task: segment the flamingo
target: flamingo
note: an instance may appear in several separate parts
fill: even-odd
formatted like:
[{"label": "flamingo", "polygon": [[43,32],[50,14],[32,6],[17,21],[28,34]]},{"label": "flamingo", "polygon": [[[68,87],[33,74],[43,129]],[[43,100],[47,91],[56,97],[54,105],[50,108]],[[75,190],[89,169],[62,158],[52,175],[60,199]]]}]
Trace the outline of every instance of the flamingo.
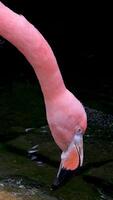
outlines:
[{"label": "flamingo", "polygon": [[0,1],[0,35],[14,45],[26,58],[33,68],[39,81],[43,95],[46,111],[47,121],[53,137],[55,142],[61,150],[61,159],[60,166],[58,172],[56,176],[56,180],[54,183],[56,186],[60,184],[66,175],[66,172],[70,171],[74,171],[83,164],[83,136],[86,130],[87,126],[87,116],[84,107],[80,101],[68,90],[64,83],[57,61],[55,56],[50,46],[46,40],[40,32],[23,16],[16,13],[6,6]]}]

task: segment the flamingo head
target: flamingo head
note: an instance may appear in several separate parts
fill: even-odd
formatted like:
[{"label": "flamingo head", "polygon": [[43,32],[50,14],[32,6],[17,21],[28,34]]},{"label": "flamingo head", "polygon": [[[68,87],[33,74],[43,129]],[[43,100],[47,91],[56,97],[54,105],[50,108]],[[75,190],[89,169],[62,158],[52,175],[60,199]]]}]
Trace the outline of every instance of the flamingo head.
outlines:
[{"label": "flamingo head", "polygon": [[87,118],[86,113],[83,106],[79,100],[77,99],[68,91],[63,97],[57,100],[56,100],[54,104],[51,104],[51,109],[48,110],[52,112],[51,113],[48,117],[49,119],[49,123],[51,131],[52,134],[56,143],[60,148],[62,150],[60,166],[55,180],[53,184],[53,188],[55,188],[63,183],[70,173],[72,174],[77,168],[82,166],[83,162],[83,136],[87,127]]}]

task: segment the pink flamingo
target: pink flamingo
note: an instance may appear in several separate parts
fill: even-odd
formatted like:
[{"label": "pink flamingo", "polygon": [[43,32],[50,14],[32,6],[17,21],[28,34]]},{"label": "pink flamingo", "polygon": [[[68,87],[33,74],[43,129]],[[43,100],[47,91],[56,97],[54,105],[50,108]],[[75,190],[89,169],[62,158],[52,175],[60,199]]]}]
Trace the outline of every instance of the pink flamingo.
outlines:
[{"label": "pink flamingo", "polygon": [[26,58],[32,66],[40,83],[41,88],[43,93],[46,110],[47,118],[48,123],[53,137],[56,143],[62,151],[61,157],[61,161],[55,184],[58,185],[62,180],[61,176],[62,172],[67,171],[72,171],[76,169],[79,165],[82,166],[83,160],[83,136],[87,127],[87,118],[86,113],[83,106],[79,100],[67,89],[62,78],[56,59],[51,48],[47,42],[38,30],[31,24],[26,20],[24,16],[17,14],[11,10],[2,3],[0,1],[0,35],[6,39],[14,45]]}]

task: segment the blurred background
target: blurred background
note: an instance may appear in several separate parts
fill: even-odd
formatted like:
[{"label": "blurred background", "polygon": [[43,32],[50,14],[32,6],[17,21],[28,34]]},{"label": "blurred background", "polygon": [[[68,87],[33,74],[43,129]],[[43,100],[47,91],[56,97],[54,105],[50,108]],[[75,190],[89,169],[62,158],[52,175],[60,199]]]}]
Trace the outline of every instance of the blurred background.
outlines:
[{"label": "blurred background", "polygon": [[[55,0],[53,3],[41,1],[39,4],[35,1],[17,0],[7,1],[9,0],[2,0],[2,2],[16,12],[25,16],[31,23],[35,25],[43,35],[51,46],[57,59],[64,81],[67,87],[86,105],[97,108],[106,112],[112,112],[113,103],[112,72],[110,60],[111,57],[109,53],[106,45],[108,42],[108,35],[105,35],[104,30],[106,27],[104,20],[104,16],[100,13],[100,18],[98,14],[99,9],[97,5],[76,5],[78,4],[73,5],[68,3],[61,5],[60,2],[55,3]],[[13,46],[2,38],[0,38],[0,61],[1,65],[0,72],[0,85],[7,85],[11,91],[15,82],[28,82],[32,85],[36,85],[40,88],[34,72],[32,68],[21,53]]]}]

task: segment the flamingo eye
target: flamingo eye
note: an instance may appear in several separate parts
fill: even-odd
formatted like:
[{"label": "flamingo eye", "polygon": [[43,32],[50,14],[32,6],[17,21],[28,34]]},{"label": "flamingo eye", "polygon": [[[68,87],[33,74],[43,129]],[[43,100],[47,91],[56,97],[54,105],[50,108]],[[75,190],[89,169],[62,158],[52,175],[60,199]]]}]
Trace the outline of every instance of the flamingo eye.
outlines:
[{"label": "flamingo eye", "polygon": [[81,133],[82,131],[80,127],[78,130],[78,133]]},{"label": "flamingo eye", "polygon": [[79,127],[76,132],[76,135],[78,135],[82,134],[83,130],[82,132],[82,128]]}]

